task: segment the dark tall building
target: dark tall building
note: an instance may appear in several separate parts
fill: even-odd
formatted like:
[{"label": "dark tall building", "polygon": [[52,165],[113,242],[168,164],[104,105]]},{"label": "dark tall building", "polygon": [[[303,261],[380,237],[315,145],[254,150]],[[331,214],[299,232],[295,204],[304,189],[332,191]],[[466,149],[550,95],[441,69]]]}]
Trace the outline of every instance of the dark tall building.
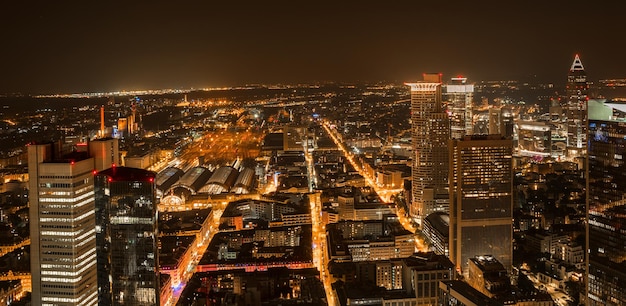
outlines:
[{"label": "dark tall building", "polygon": [[512,263],[512,211],[513,207],[512,140],[505,138],[499,135],[483,135],[465,136],[463,140],[450,140],[450,221],[449,250],[450,258],[459,270],[466,274],[469,259],[486,254],[492,255],[510,271]]},{"label": "dark tall building", "polygon": [[587,305],[626,305],[626,293],[623,289],[626,285],[626,167],[624,160],[626,156],[626,105],[615,103],[604,103],[603,101],[589,100],[589,146],[588,150],[589,164],[589,220],[588,224],[589,254]]},{"label": "dark tall building", "polygon": [[569,150],[568,155],[573,156],[579,156],[584,155],[587,137],[587,98],[588,85],[585,71],[581,61],[578,55],[576,55],[568,74],[566,91],[567,97],[566,113],[567,119],[568,145]]},{"label": "dark tall building", "polygon": [[97,173],[95,180],[96,231],[99,301],[99,305],[159,305],[159,292],[158,251],[157,204],[155,180],[156,173],[140,169],[124,167],[114,167]]}]

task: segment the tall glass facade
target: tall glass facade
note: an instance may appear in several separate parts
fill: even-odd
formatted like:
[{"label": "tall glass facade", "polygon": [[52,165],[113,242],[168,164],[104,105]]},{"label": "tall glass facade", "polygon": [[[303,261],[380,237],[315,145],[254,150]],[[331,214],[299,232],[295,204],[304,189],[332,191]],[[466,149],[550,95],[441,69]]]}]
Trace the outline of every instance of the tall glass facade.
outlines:
[{"label": "tall glass facade", "polygon": [[157,224],[157,203],[155,183],[155,173],[141,169],[122,167],[114,167],[97,173],[95,180],[96,223],[96,236],[98,252],[98,283],[100,299],[100,305],[159,305],[158,247],[157,242],[158,235]]},{"label": "tall glass facade", "polygon": [[450,112],[450,123],[451,137],[455,139],[461,139],[466,135],[471,134],[473,129],[472,120],[472,102],[474,90],[474,84],[466,84],[467,78],[458,77],[456,78],[452,78],[450,83],[446,85],[446,95],[448,102],[448,109]]},{"label": "tall glass facade", "polygon": [[626,305],[626,293],[623,289],[626,285],[626,164],[624,160],[626,156],[626,105],[607,103],[591,100],[589,104],[589,149],[588,153],[589,161],[589,238],[589,252],[588,299],[586,305]]}]

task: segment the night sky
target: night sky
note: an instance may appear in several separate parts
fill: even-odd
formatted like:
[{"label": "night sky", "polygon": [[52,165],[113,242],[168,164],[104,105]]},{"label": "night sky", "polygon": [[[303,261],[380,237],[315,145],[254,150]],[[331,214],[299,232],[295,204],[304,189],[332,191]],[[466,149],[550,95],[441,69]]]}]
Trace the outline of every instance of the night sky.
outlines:
[{"label": "night sky", "polygon": [[0,5],[0,92],[47,93],[169,88],[209,87],[264,83],[391,81],[397,82],[419,80],[423,72],[443,72],[445,76],[463,74],[473,80],[526,79],[563,83],[575,53],[579,53],[591,80],[626,76],[626,1],[424,1],[338,1],[3,1]]}]

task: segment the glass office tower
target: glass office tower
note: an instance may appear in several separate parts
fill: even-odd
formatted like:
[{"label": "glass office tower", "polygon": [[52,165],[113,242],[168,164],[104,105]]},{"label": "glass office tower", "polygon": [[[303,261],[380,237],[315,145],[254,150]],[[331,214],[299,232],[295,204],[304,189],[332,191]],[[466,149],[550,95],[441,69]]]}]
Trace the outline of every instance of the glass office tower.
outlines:
[{"label": "glass office tower", "polygon": [[451,78],[450,82],[445,86],[446,96],[449,104],[447,108],[451,111],[450,118],[450,122],[451,138],[456,139],[460,139],[467,135],[471,135],[473,130],[472,119],[472,104],[474,89],[474,84],[466,84],[467,79],[462,77]]},{"label": "glass office tower", "polygon": [[624,160],[626,156],[626,104],[618,103],[608,103],[598,100],[589,100],[589,146],[588,150],[589,164],[589,202],[588,243],[589,247],[587,300],[586,305],[626,305],[626,293],[623,289],[626,285],[626,165]]},{"label": "glass office tower", "polygon": [[100,301],[100,305],[159,305],[158,241],[157,210],[158,201],[156,197],[155,179],[156,173],[147,170],[124,167],[114,167],[97,173],[95,179],[96,225],[96,240],[98,252],[98,282]]}]

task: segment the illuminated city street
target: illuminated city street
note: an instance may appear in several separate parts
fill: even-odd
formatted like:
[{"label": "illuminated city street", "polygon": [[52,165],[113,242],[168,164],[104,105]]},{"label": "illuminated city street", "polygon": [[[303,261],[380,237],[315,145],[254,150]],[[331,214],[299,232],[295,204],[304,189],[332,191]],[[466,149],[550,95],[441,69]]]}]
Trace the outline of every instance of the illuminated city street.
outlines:
[{"label": "illuminated city street", "polygon": [[180,297],[180,295],[184,290],[187,283],[196,270],[196,267],[207,249],[213,237],[218,231],[220,217],[223,212],[224,207],[215,207],[209,216],[212,217],[212,222],[207,223],[209,229],[203,228],[199,232],[206,231],[207,234],[203,236],[201,240],[191,246],[193,248],[192,253],[196,256],[192,256],[192,259],[182,276],[180,285],[173,290],[172,296],[167,297],[164,305],[168,306],[175,305]]},{"label": "illuminated city street", "polygon": [[552,285],[546,285],[540,282],[535,274],[523,269],[520,269],[520,272],[526,275],[537,289],[542,290],[550,294],[553,300],[557,302],[558,306],[565,306],[569,305],[569,301],[571,301],[570,297],[560,289],[556,288]]},{"label": "illuminated city street", "polygon": [[[324,288],[328,302],[328,305],[337,305],[338,303],[336,293],[332,287],[332,283],[334,282],[332,275],[328,272],[328,255],[325,224],[321,221],[322,209],[322,204],[320,200],[321,193],[317,192],[309,194],[309,201],[311,216],[313,241],[312,239],[313,257],[313,263],[320,273],[320,278],[323,283]],[[313,158],[310,151],[305,146],[304,151],[307,168],[307,174],[309,189],[312,192],[315,178],[315,169],[313,165]]]},{"label": "illuminated city street", "polygon": [[[346,150],[344,145],[335,134],[336,132],[332,130],[327,122],[320,123],[324,129],[351,164],[367,182],[368,186],[372,187],[385,203],[389,203],[391,200],[391,196],[400,192],[401,192],[401,189],[385,189],[378,186],[375,182],[374,178],[370,177],[364,170],[355,160],[351,152]],[[402,209],[396,209],[395,211],[398,218],[403,227],[412,233],[416,233],[417,229],[414,224]],[[414,236],[415,250],[424,252],[429,250],[427,243],[417,235]]]},{"label": "illuminated city street", "polygon": [[320,217],[321,215],[321,208],[322,204],[318,193],[314,194],[310,194],[309,197],[311,212],[311,216],[313,227],[313,258],[314,264],[320,272],[320,279],[322,280],[328,301],[328,305],[337,305],[338,303],[335,291],[331,286],[334,281],[332,276],[327,269],[328,265],[328,254],[326,238],[326,229]]}]

